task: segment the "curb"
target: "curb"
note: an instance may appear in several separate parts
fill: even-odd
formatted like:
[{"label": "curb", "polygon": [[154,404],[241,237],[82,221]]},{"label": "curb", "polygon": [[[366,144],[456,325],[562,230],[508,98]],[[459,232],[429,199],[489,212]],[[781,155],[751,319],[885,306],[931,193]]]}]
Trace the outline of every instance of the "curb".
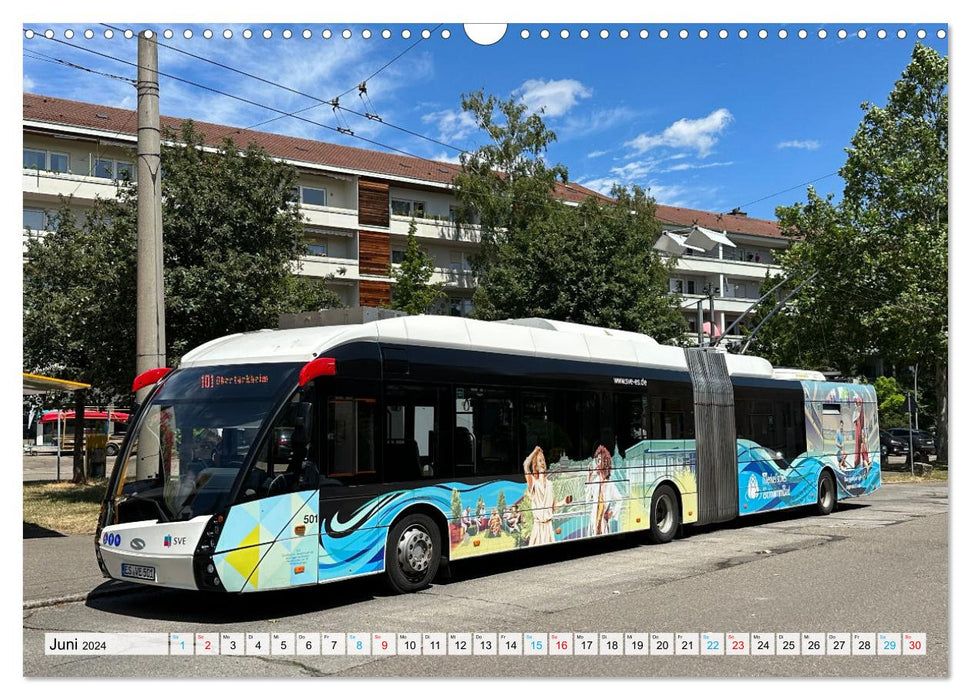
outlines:
[{"label": "curb", "polygon": [[96,589],[87,593],[81,593],[59,596],[50,598],[24,601],[21,609],[28,610],[49,607],[61,604],[78,602],[128,593],[143,590],[142,586],[122,584],[121,586],[111,588],[111,589],[99,591]]}]

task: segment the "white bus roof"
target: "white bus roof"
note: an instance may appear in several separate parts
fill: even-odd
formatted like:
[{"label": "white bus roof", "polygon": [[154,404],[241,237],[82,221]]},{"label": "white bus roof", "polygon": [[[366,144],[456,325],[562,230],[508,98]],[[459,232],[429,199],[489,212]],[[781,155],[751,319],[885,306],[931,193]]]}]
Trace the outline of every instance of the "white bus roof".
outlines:
[{"label": "white bus roof", "polygon": [[[275,362],[305,362],[327,355],[328,350],[352,341],[364,341],[427,346],[597,362],[680,371],[688,371],[683,348],[659,343],[647,335],[571,323],[534,318],[492,322],[455,317],[426,315],[399,317],[352,325],[307,327],[294,329],[257,331],[218,338],[188,352],[182,359],[182,367]],[[773,368],[769,362],[761,358],[728,354],[727,361],[731,375],[773,378]]]}]

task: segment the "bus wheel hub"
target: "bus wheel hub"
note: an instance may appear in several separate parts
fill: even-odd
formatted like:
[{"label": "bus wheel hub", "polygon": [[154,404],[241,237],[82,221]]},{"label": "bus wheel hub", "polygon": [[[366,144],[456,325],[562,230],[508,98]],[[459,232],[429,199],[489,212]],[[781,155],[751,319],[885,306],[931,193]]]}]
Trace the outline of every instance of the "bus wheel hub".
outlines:
[{"label": "bus wheel hub", "polygon": [[433,549],[432,542],[427,532],[421,529],[414,528],[406,531],[402,534],[397,546],[398,560],[404,571],[410,574],[419,574],[427,570],[430,563]]}]

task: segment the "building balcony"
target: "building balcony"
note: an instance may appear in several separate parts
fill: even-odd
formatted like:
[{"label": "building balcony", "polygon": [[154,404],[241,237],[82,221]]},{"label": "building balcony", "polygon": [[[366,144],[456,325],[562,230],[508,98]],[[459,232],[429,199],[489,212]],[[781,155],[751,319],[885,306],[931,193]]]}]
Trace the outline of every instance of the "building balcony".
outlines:
[{"label": "building balcony", "polygon": [[466,289],[473,289],[475,286],[474,274],[469,270],[457,270],[450,268],[440,268],[436,270],[436,278],[440,278],[445,284],[447,288]]},{"label": "building balcony", "polygon": [[342,258],[315,256],[300,256],[299,261],[301,268],[298,274],[310,277],[331,277],[334,283],[344,282],[351,284],[360,280],[359,265],[357,260]]},{"label": "building balcony", "polygon": [[359,228],[357,209],[348,209],[336,207],[300,204],[300,213],[304,219],[304,225],[310,227],[355,230]]},{"label": "building balcony", "polygon": [[42,201],[57,206],[60,196],[67,194],[75,201],[84,201],[93,202],[95,198],[110,199],[118,196],[121,186],[119,182],[105,178],[67,173],[24,169],[22,185],[24,196],[38,202]]},{"label": "building balcony", "polygon": [[[716,313],[723,312],[739,314],[745,311],[756,301],[758,297],[747,299],[715,296],[714,299],[714,306]],[[694,314],[697,308],[696,301],[702,301],[702,307],[707,319],[709,308],[708,298],[704,295],[690,294],[684,294],[680,296],[683,309],[686,315],[690,315]],[[696,304],[689,304],[689,301],[694,301]]]},{"label": "building balcony", "polygon": [[[460,224],[446,219],[424,218],[415,218],[417,237],[453,242],[475,244],[481,243],[481,227],[473,224]],[[391,234],[407,236],[412,217],[391,215],[389,229]]]},{"label": "building balcony", "polygon": [[722,274],[737,278],[757,279],[761,280],[765,278],[766,274],[773,275],[781,272],[781,267],[772,264],[727,260],[698,256],[680,256],[675,259],[674,270],[681,273],[702,274]]}]

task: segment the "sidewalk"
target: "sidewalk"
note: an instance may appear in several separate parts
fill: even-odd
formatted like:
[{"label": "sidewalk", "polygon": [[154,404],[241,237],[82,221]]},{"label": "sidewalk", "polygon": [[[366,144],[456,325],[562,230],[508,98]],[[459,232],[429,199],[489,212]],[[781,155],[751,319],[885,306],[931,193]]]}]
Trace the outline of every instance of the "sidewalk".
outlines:
[{"label": "sidewalk", "polygon": [[24,609],[58,603],[84,600],[92,596],[106,595],[135,588],[133,584],[111,582],[103,577],[95,559],[93,535],[71,535],[65,536],[32,537],[23,539]]}]

